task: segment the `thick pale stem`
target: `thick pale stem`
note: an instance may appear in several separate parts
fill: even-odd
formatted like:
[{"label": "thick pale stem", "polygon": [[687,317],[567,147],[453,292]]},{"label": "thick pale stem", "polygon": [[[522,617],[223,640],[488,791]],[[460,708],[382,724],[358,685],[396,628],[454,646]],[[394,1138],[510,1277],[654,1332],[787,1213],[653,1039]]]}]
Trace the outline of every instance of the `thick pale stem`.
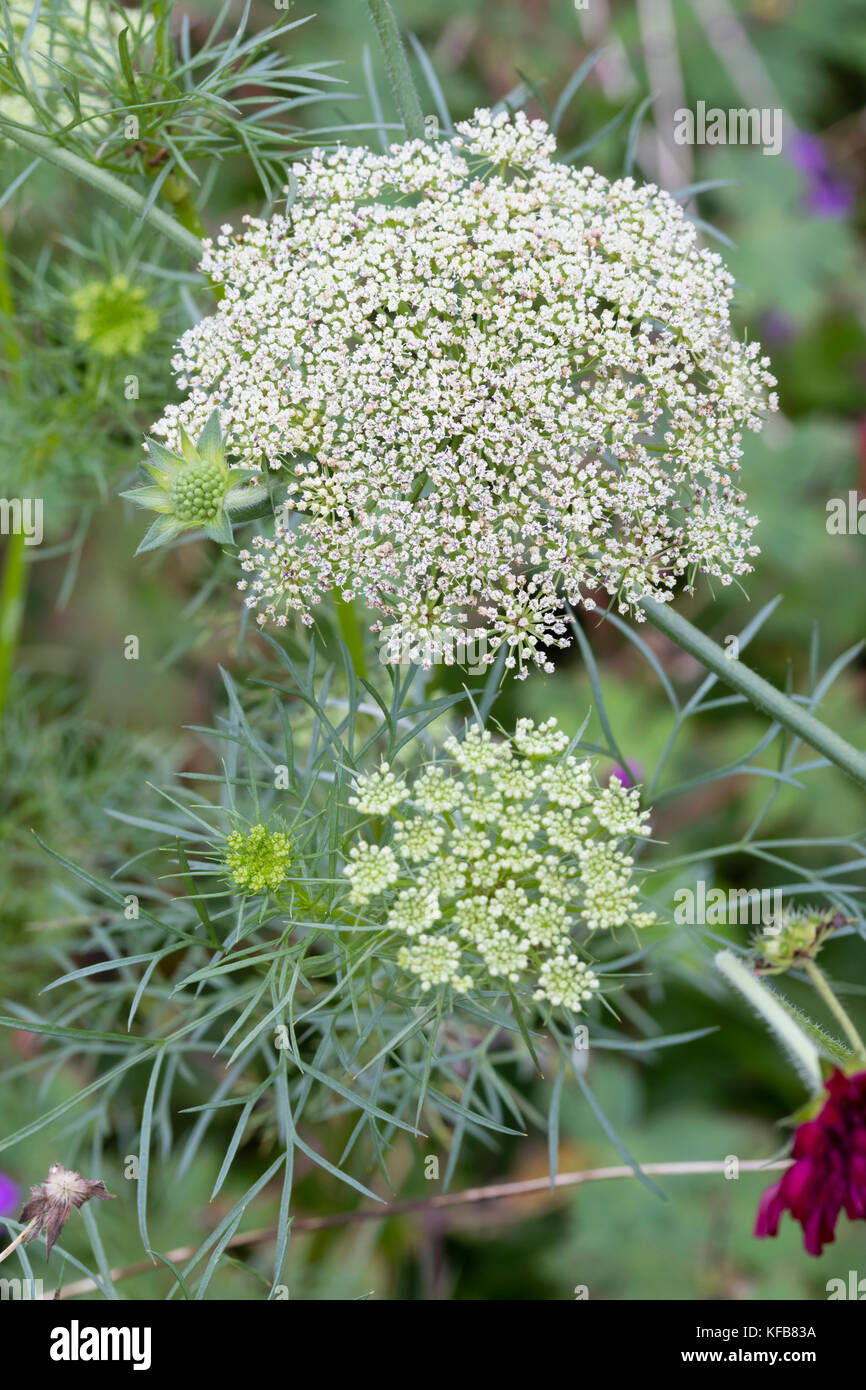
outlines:
[{"label": "thick pale stem", "polygon": [[[623,1165],[558,1174],[552,1179],[547,1176],[446,1193],[427,1199],[410,1199],[310,1218],[294,1218],[292,1232],[317,1232],[342,1226],[391,1219],[397,1216],[424,1216],[427,1212],[491,1201],[500,1201],[534,1195],[548,1196],[552,1189],[561,1190],[600,1181],[633,1179],[638,1175],[633,1167]],[[659,1162],[641,1165],[641,1173],[656,1176],[676,1176],[717,1175],[727,1179],[730,1175],[730,1159]],[[227,1242],[226,1249],[249,1248],[276,1241],[279,1233],[275,1228],[236,1234]],[[43,1300],[72,1298],[101,1289],[93,1279],[86,1278],[60,1286],[55,1292],[42,1293]],[[791,1160],[770,1161],[762,1160],[738,1160],[738,1173],[764,1174],[791,1168]],[[140,1274],[152,1272],[153,1264],[149,1259],[108,1271],[114,1283]],[[168,1251],[166,1258],[175,1264],[187,1261],[196,1255],[195,1247],[187,1246]]]},{"label": "thick pale stem", "polygon": [[0,1263],[6,1260],[27,1238],[36,1226],[38,1219],[34,1218],[28,1225],[23,1228],[15,1238],[4,1250],[0,1251]]},{"label": "thick pale stem", "polygon": [[821,753],[859,784],[866,787],[866,753],[856,748],[737,659],[731,659],[723,649],[666,604],[645,597],[641,603],[649,621],[728,685],[744,695],[751,704],[768,715]]},{"label": "thick pale stem", "polygon": [[731,951],[723,950],[714,957],[716,966],[762,1018],[788,1053],[802,1078],[813,1094],[818,1094],[823,1088],[818,1050],[775,997]]}]

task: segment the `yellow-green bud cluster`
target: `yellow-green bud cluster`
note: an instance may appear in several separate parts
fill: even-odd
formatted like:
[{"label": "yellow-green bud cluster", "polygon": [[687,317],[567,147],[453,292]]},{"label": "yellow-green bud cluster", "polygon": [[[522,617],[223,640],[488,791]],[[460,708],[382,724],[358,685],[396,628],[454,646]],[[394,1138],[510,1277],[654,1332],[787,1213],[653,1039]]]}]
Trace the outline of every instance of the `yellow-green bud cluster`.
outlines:
[{"label": "yellow-green bud cluster", "polygon": [[74,330],[76,339],[101,358],[112,359],[137,354],[159,323],[158,313],[147,303],[146,292],[142,287],[134,285],[126,275],[118,274],[105,281],[90,281],[73,292],[70,301],[75,311]]},{"label": "yellow-green bud cluster", "polygon": [[237,828],[227,836],[224,849],[224,863],[236,887],[249,894],[274,892],[285,883],[293,855],[292,841],[285,831],[260,823],[252,826],[247,832]]}]

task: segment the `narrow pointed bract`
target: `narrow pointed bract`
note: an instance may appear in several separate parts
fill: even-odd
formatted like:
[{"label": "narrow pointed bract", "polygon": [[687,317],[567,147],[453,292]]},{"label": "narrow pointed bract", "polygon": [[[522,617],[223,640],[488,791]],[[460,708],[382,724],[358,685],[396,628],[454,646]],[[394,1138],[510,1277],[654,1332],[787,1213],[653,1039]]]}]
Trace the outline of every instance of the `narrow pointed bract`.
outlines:
[{"label": "narrow pointed bract", "polygon": [[218,410],[214,410],[208,418],[195,445],[184,430],[180,431],[181,454],[174,452],[152,437],[145,438],[150,457],[143,464],[155,482],[124,491],[121,495],[136,504],[159,514],[139,544],[137,554],[169,544],[188,529],[199,529],[207,538],[229,546],[233,541],[233,531],[227,503],[230,495],[237,501],[238,484],[249,475],[227,466]]}]

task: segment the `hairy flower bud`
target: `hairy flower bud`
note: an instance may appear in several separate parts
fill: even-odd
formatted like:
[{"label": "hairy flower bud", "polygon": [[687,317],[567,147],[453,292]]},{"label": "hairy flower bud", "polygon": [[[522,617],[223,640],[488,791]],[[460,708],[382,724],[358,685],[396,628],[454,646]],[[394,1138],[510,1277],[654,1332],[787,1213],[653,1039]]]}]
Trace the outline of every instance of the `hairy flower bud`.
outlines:
[{"label": "hairy flower bud", "polygon": [[833,909],[784,909],[764,930],[753,939],[752,946],[754,953],[753,969],[760,974],[773,974],[785,972],[804,960],[815,958],[828,935],[845,925],[846,919]]}]

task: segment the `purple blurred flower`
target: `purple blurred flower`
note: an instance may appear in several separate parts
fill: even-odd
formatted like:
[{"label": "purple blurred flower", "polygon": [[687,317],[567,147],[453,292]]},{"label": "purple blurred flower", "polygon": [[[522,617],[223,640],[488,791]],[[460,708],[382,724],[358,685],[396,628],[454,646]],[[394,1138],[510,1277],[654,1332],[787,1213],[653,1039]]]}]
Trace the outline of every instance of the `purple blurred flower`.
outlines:
[{"label": "purple blurred flower", "polygon": [[797,336],[797,329],[795,321],[782,311],[771,307],[762,315],[762,329],[761,340],[780,345],[784,345],[793,341]]},{"label": "purple blurred flower", "polygon": [[832,175],[823,142],[816,136],[805,132],[798,132],[794,135],[790,156],[792,163],[806,178],[805,208],[815,216],[828,219],[838,219],[847,215],[852,209],[854,201],[853,192],[849,186]]},{"label": "purple blurred flower", "polygon": [[617,764],[611,769],[608,775],[608,781],[613,777],[617,777],[623,786],[630,787],[643,781],[645,773],[642,764],[635,760],[627,760],[626,769]]},{"label": "purple blurred flower", "polygon": [[20,1199],[20,1191],[16,1184],[5,1174],[0,1171],[0,1218],[7,1215],[12,1215],[18,1207]]}]

